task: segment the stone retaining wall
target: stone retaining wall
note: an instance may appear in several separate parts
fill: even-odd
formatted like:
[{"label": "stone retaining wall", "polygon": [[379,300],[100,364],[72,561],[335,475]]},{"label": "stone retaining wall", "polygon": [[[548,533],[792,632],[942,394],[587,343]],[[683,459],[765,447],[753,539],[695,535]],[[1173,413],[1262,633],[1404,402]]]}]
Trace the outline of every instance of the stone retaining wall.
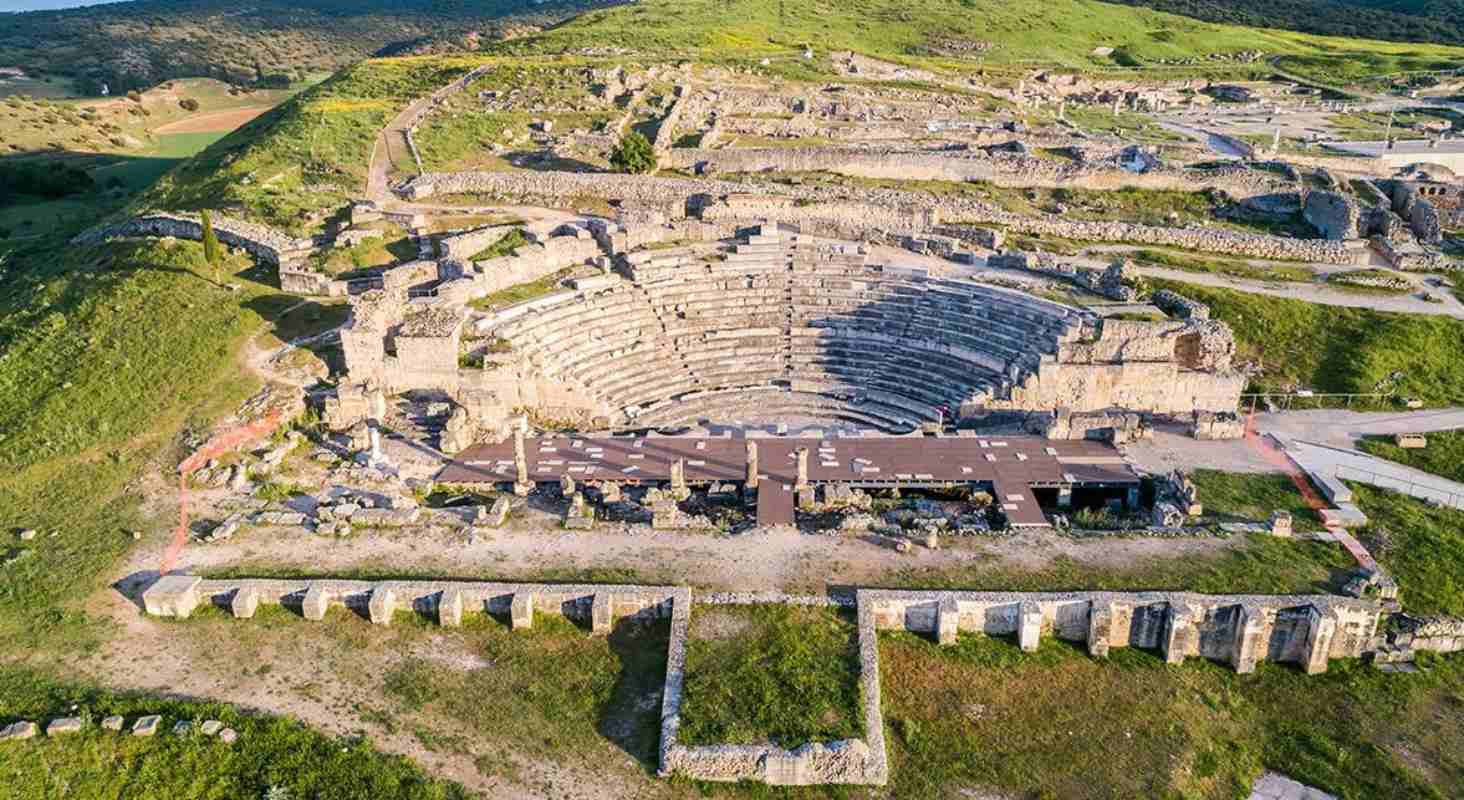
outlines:
[{"label": "stone retaining wall", "polygon": [[[311,251],[314,243],[307,239],[298,239],[266,226],[213,213],[211,224],[220,243],[242,249],[264,262],[277,266],[299,259]],[[156,212],[121,222],[91,229],[76,236],[70,241],[77,246],[97,243],[113,237],[171,237],[196,241],[202,241],[202,223],[196,215]]]}]

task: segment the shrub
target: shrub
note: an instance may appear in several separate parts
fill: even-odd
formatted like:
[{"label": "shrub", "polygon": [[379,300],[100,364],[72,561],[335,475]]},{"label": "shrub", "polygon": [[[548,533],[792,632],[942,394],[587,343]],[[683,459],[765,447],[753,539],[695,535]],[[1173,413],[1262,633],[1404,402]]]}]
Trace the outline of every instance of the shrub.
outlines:
[{"label": "shrub", "polygon": [[610,163],[620,171],[635,174],[645,174],[654,171],[657,166],[657,159],[653,146],[643,134],[632,130],[624,135],[611,154]]},{"label": "shrub", "polygon": [[197,111],[200,106],[198,101],[193,98],[182,98],[179,102],[180,107],[187,111]]}]

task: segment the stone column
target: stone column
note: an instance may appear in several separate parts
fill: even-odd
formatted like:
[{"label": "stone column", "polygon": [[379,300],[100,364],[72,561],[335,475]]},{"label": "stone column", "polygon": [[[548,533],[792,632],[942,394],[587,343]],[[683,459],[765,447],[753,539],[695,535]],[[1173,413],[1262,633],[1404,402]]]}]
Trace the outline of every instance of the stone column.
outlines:
[{"label": "stone column", "polygon": [[1195,649],[1198,643],[1198,634],[1194,612],[1185,604],[1171,604],[1167,610],[1165,618],[1165,625],[1161,640],[1166,662],[1172,664],[1182,663],[1191,650]]},{"label": "stone column", "polygon": [[532,627],[534,612],[534,600],[533,595],[525,592],[519,592],[512,595],[510,618],[512,630],[528,629]]},{"label": "stone column", "polygon": [[368,607],[370,621],[374,624],[389,625],[395,612],[396,602],[395,591],[386,587],[378,586],[372,590]]},{"label": "stone column", "polygon": [[613,617],[612,598],[610,594],[602,592],[594,595],[592,604],[591,627],[592,634],[603,635],[610,633],[613,623]]},{"label": "stone column", "polygon": [[438,621],[441,626],[448,627],[456,627],[461,625],[464,606],[462,592],[455,588],[449,588],[442,592],[437,604]]},{"label": "stone column", "polygon": [[797,468],[797,477],[795,487],[798,491],[807,487],[808,483],[808,451],[806,447],[800,447],[795,451]]},{"label": "stone column", "polygon": [[1112,605],[1106,602],[1094,601],[1090,606],[1087,644],[1090,655],[1097,658],[1107,658],[1112,639],[1113,618]]},{"label": "stone column", "polygon": [[302,613],[306,620],[319,621],[324,619],[328,605],[328,596],[320,583],[311,583],[308,587],[302,603]]},{"label": "stone column", "polygon": [[240,587],[234,594],[231,600],[231,610],[234,617],[239,618],[251,618],[255,615],[258,605],[258,593],[253,589],[246,587]]},{"label": "stone column", "polygon": [[1237,609],[1235,621],[1235,637],[1232,663],[1238,674],[1248,674],[1254,672],[1258,660],[1263,657],[1267,641],[1267,627],[1264,611],[1258,606],[1247,604]]},{"label": "stone column", "polygon": [[959,609],[955,598],[946,598],[941,600],[937,608],[936,630],[938,644],[947,645],[955,644],[958,636],[959,618]]},{"label": "stone column", "polygon": [[561,490],[564,497],[572,499],[576,492],[576,484],[570,473],[566,472],[561,476],[560,482]]},{"label": "stone column", "polygon": [[513,434],[514,448],[514,457],[516,473],[516,479],[513,490],[516,496],[526,496],[532,492],[533,486],[529,479],[524,436],[523,431],[516,429]]},{"label": "stone column", "polygon": [[1040,607],[1035,601],[1028,600],[1023,602],[1019,605],[1018,616],[1018,638],[1020,649],[1026,652],[1032,652],[1037,650],[1039,646],[1043,617]]},{"label": "stone column", "polygon": [[748,490],[755,490],[758,488],[759,474],[758,447],[756,441],[748,440],[746,443],[746,478],[745,485]]},{"label": "stone column", "polygon": [[1308,610],[1308,622],[1302,666],[1306,674],[1318,674],[1327,671],[1331,645],[1336,633],[1337,622],[1334,616],[1318,606],[1312,605]]}]

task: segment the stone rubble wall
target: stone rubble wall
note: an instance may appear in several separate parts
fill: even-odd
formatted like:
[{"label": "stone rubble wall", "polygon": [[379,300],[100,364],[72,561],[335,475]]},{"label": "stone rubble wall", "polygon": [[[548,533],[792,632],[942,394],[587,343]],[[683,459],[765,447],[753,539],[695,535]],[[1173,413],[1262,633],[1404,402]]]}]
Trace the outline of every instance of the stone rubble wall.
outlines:
[{"label": "stone rubble wall", "polygon": [[[278,267],[299,259],[312,250],[314,244],[308,239],[298,239],[266,226],[212,213],[210,222],[221,245],[241,248],[263,262]],[[115,237],[170,237],[195,241],[202,241],[202,223],[197,215],[155,212],[113,224],[100,226],[81,233],[70,241],[75,245],[90,245]]]},{"label": "stone rubble wall", "polygon": [[425,174],[407,183],[403,191],[414,200],[439,194],[481,193],[513,200],[558,205],[592,196],[634,206],[657,209],[669,217],[696,216],[715,221],[761,220],[810,227],[810,232],[849,238],[882,238],[891,233],[918,234],[945,223],[995,225],[1008,231],[1086,241],[1124,242],[1181,248],[1224,255],[1317,263],[1352,264],[1363,258],[1366,242],[1301,239],[1218,228],[1150,226],[1118,221],[1073,220],[1057,216],[1029,217],[976,200],[889,189],[857,189],[822,186],[792,186],[596,173],[542,172],[464,172]]},{"label": "stone rubble wall", "polygon": [[405,122],[404,129],[404,137],[409,151],[419,172],[425,171],[415,139],[415,135],[420,125],[439,108],[449,98],[465,89],[472,82],[492,69],[493,65],[483,65],[473,69],[457,79],[441,87],[432,93],[425,103],[421,104]]},{"label": "stone rubble wall", "polygon": [[1186,191],[1220,189],[1238,198],[1290,188],[1290,184],[1272,172],[1235,167],[1200,170],[1160,167],[1140,173],[1127,170],[1108,160],[1078,163],[1015,154],[977,150],[925,151],[893,148],[790,147],[738,149],[674,148],[662,154],[660,166],[701,173],[824,172],[862,178],[967,182],[982,181],[1001,186],[1109,190],[1121,188]]},{"label": "stone rubble wall", "polygon": [[469,261],[471,257],[495,244],[513,231],[515,226],[507,225],[498,225],[479,228],[439,239],[437,243],[437,253],[443,260]]}]

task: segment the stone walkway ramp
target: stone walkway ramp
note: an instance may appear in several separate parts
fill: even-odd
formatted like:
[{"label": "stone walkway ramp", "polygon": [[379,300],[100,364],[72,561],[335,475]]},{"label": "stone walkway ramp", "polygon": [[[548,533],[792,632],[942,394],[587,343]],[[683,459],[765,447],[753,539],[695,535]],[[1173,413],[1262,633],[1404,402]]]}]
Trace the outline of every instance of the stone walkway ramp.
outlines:
[{"label": "stone walkway ramp", "polygon": [[1464,509],[1464,484],[1357,451],[1343,449],[1301,440],[1285,439],[1284,443],[1289,456],[1299,464],[1335,503],[1352,503],[1352,494],[1344,482],[1350,481],[1392,490],[1423,500],[1433,501],[1458,509]]}]

